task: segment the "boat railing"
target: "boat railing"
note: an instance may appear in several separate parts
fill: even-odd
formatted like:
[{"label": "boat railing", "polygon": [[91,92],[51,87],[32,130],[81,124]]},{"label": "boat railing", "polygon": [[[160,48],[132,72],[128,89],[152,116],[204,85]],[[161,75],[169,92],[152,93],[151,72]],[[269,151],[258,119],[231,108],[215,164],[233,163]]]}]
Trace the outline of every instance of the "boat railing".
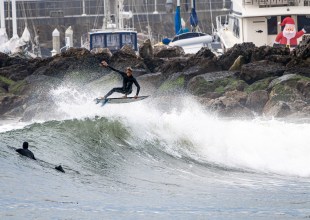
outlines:
[{"label": "boat railing", "polygon": [[107,31],[112,31],[110,32],[117,31],[136,31],[135,28],[129,27],[125,27],[121,29],[116,28],[112,28],[100,29],[91,29],[91,32]]},{"label": "boat railing", "polygon": [[260,7],[273,7],[290,6],[310,6],[310,0],[243,0],[243,4],[244,6],[249,5],[257,5]]}]

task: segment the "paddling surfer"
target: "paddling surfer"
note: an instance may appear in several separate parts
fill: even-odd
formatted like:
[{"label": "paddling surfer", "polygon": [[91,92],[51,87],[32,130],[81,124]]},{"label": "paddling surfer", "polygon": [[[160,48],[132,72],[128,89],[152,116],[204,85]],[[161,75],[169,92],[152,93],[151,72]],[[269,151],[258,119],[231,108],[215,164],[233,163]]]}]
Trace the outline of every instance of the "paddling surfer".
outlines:
[{"label": "paddling surfer", "polygon": [[[51,165],[53,165],[49,163],[39,159],[37,160],[34,156],[34,155],[28,148],[29,145],[28,142],[23,142],[23,148],[16,149],[16,153],[17,152],[22,155],[32,159],[35,160],[36,160],[45,164]],[[61,165],[57,166],[55,166],[55,169],[61,172],[65,173],[65,172]]]},{"label": "paddling surfer", "polygon": [[16,150],[18,153],[22,155],[30,158],[34,160],[36,160],[36,158],[35,158],[33,153],[28,149],[28,144],[29,146],[28,142],[23,142],[23,148],[17,149]]},{"label": "paddling surfer", "polygon": [[136,79],[133,77],[132,73],[132,69],[129,67],[126,68],[126,72],[123,72],[112,67],[108,65],[106,61],[102,61],[100,64],[100,66],[107,68],[109,68],[114,71],[119,73],[122,76],[123,80],[123,87],[116,87],[109,91],[105,96],[100,98],[101,99],[107,99],[107,97],[111,95],[115,92],[121,93],[125,95],[124,96],[123,98],[127,98],[127,94],[128,95],[132,93],[132,86],[134,83],[137,88],[136,94],[133,98],[137,98],[140,90],[140,86]]}]

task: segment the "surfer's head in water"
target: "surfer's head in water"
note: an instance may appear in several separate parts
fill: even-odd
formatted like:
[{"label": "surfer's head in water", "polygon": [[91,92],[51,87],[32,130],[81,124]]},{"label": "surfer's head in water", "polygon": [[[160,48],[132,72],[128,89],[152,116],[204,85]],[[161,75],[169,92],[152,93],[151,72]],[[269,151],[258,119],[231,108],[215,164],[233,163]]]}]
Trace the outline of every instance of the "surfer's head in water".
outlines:
[{"label": "surfer's head in water", "polygon": [[28,149],[28,144],[29,146],[28,142],[23,142],[23,149]]}]

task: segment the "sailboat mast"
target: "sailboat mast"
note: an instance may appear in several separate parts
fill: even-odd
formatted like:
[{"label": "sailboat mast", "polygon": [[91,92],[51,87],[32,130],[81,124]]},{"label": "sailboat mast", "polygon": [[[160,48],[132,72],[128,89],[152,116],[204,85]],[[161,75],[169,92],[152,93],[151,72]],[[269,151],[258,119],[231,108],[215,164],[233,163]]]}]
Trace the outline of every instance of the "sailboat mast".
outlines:
[{"label": "sailboat mast", "polygon": [[175,31],[176,35],[180,34],[181,30],[181,17],[180,12],[181,14],[180,9],[180,0],[177,0],[177,4],[175,16]]},{"label": "sailboat mast", "polygon": [[12,17],[13,33],[13,38],[18,38],[17,29],[17,22],[16,7],[16,0],[12,0]]},{"label": "sailboat mast", "polygon": [[116,9],[117,13],[117,17],[118,21],[117,24],[119,29],[123,29],[124,28],[123,15],[123,4],[124,0],[118,0],[117,11]]},{"label": "sailboat mast", "polygon": [[86,8],[85,4],[85,0],[83,0],[82,3],[82,9],[83,11],[82,16],[86,16],[85,6]]},{"label": "sailboat mast", "polygon": [[211,0],[209,0],[210,10],[211,24],[213,24],[213,20],[212,9]]},{"label": "sailboat mast", "polygon": [[0,0],[0,13],[1,19],[0,17],[1,23],[1,29],[5,29],[5,15],[4,4],[4,0]]},{"label": "sailboat mast", "polygon": [[107,20],[106,7],[106,1],[104,0],[103,3],[104,11],[103,20],[103,24],[102,29],[104,30],[106,28],[107,24]]},{"label": "sailboat mast", "polygon": [[4,0],[0,0],[0,17],[1,15],[0,20],[1,20],[0,24],[1,22],[0,35],[0,45],[6,43],[8,41],[8,37],[6,32],[5,21],[5,13],[4,4]]},{"label": "sailboat mast", "polygon": [[115,22],[117,26],[117,8],[118,4],[113,0],[105,0],[103,1],[104,9],[103,27],[102,30],[108,29],[113,27],[113,22],[111,16],[111,8],[115,14]]}]

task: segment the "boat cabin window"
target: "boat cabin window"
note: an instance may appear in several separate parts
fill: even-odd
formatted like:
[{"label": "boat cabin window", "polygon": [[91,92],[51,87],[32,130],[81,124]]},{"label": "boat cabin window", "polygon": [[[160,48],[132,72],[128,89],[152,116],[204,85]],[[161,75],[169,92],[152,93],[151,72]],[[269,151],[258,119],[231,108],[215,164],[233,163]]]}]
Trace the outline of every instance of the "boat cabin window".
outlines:
[{"label": "boat cabin window", "polygon": [[205,34],[196,32],[187,32],[189,33],[185,33],[177,36],[173,38],[172,42],[179,40],[186,39],[188,39],[201,36],[205,36]]},{"label": "boat cabin window", "polygon": [[120,49],[120,35],[118,34],[106,34],[107,40],[107,48],[109,48],[111,50],[116,50]]},{"label": "boat cabin window", "polygon": [[305,26],[309,26],[310,24],[310,17],[308,14],[307,16],[303,15],[304,16],[297,16],[297,20],[298,26],[297,28],[299,28],[295,31],[299,31],[302,30]]},{"label": "boat cabin window", "polygon": [[92,35],[92,48],[103,48],[104,46],[104,35]]},{"label": "boat cabin window", "polygon": [[135,48],[134,49],[135,45],[135,35],[128,33],[129,34],[124,33],[123,35],[122,33],[122,46],[127,45],[131,46],[134,50]]},{"label": "boat cabin window", "polygon": [[91,34],[90,37],[90,49],[99,48],[107,48],[111,51],[115,51],[120,49],[125,45],[129,45],[133,50],[137,51],[137,37],[136,33],[132,32],[116,32],[110,33],[112,32],[108,33],[101,33]]},{"label": "boat cabin window", "polygon": [[277,20],[277,16],[270,16],[272,17],[268,17],[267,20],[268,35],[277,35],[277,29],[278,25]]}]

